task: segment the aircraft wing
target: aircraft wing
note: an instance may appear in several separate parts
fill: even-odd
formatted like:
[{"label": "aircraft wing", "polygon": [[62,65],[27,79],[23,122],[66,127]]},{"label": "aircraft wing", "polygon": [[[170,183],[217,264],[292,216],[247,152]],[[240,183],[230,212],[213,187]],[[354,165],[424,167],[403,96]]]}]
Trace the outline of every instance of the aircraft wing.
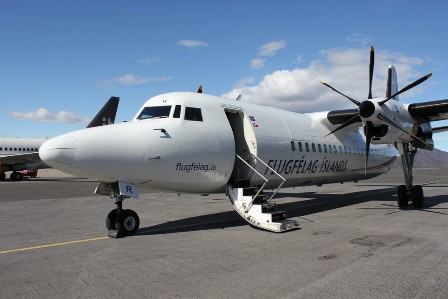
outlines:
[{"label": "aircraft wing", "polygon": [[448,99],[443,100],[418,103],[410,104],[408,107],[408,111],[413,118],[423,121],[433,121],[444,120],[448,119]]},{"label": "aircraft wing", "polygon": [[27,162],[41,162],[41,160],[38,152],[32,152],[34,153],[29,153],[10,155],[0,157],[0,162],[3,164],[7,165],[24,164]]}]

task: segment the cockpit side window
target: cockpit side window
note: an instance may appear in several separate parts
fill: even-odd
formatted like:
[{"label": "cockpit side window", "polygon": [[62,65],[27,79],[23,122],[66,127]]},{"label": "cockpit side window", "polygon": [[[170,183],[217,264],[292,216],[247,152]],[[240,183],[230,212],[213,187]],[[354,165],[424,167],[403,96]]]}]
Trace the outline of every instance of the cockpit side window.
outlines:
[{"label": "cockpit side window", "polygon": [[186,107],[185,110],[185,120],[198,121],[203,121],[201,110],[200,108]]},{"label": "cockpit side window", "polygon": [[165,118],[169,117],[171,106],[154,106],[152,107],[145,107],[137,118],[138,119],[140,120],[158,118]]},{"label": "cockpit side window", "polygon": [[180,118],[181,110],[181,105],[176,105],[174,110],[173,117],[174,118]]}]

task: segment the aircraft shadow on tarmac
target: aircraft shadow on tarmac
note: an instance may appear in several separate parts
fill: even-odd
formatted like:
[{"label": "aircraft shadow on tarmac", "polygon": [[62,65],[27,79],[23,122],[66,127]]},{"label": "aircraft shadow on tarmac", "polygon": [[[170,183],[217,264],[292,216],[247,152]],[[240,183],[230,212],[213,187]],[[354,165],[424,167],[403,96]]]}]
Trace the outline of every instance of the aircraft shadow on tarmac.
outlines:
[{"label": "aircraft shadow on tarmac", "polygon": [[[389,209],[391,214],[411,210],[415,210],[411,204],[406,208],[399,209],[396,203],[396,187],[383,189],[378,192],[372,192],[372,190],[342,194],[318,194],[314,192],[298,193],[283,193],[277,194],[276,198],[289,197],[298,197],[308,199],[297,202],[283,203],[273,200],[278,204],[278,209],[287,211],[289,218],[296,217],[303,221],[310,222],[305,216],[375,200],[390,201],[390,204],[382,204],[378,207],[363,208],[366,209]],[[235,210],[227,212],[215,213],[176,220],[148,227],[141,228],[135,236],[141,236],[178,233],[206,230],[222,229],[250,225],[240,217]],[[425,202],[423,208],[418,210],[424,212],[428,212],[448,215],[448,208],[436,208],[435,206],[439,204],[448,202],[448,197],[441,195],[425,197]],[[447,213],[442,212],[439,210],[447,210]]]}]

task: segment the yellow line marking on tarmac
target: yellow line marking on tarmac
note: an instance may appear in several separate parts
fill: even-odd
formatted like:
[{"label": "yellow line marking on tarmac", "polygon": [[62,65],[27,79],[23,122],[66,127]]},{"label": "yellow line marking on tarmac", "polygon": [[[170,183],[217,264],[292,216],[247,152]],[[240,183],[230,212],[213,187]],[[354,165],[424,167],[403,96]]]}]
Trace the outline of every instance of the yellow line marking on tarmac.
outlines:
[{"label": "yellow line marking on tarmac", "polygon": [[73,244],[89,242],[102,240],[110,238],[106,236],[107,237],[101,237],[86,239],[70,241],[58,243],[49,244],[36,246],[23,248],[22,248],[0,251],[0,254],[13,253],[25,251],[29,251],[39,249],[54,247],[61,246],[69,245]]}]

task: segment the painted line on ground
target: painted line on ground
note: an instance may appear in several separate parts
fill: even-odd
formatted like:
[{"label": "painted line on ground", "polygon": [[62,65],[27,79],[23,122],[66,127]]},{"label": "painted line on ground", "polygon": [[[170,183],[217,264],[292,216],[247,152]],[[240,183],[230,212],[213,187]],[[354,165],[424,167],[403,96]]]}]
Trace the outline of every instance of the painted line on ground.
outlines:
[{"label": "painted line on ground", "polygon": [[62,246],[70,245],[75,244],[103,240],[111,238],[106,236],[107,237],[101,237],[86,239],[70,241],[57,243],[42,245],[29,247],[6,250],[0,251],[0,254],[13,253],[28,251],[47,248]]}]

